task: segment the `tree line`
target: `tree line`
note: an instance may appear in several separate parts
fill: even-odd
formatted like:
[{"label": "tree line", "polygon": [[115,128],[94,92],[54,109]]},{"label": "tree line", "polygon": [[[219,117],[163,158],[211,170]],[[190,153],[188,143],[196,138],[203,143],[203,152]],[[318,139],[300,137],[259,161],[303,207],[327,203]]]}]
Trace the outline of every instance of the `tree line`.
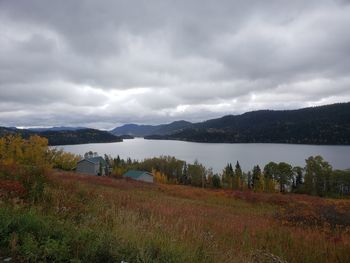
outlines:
[{"label": "tree line", "polygon": [[350,195],[350,170],[333,170],[332,166],[320,156],[312,156],[306,159],[304,167],[293,166],[285,162],[270,162],[261,168],[258,164],[249,171],[244,173],[238,160],[235,164],[229,163],[223,168],[222,173],[214,173],[212,169],[208,169],[203,165],[197,161],[193,163],[188,163],[170,156],[164,156],[146,159],[142,161],[128,159],[124,160],[118,156],[115,158],[105,155],[105,159],[112,169],[112,176],[121,177],[127,170],[134,169],[147,171],[152,173],[156,181],[162,183],[190,185],[198,187],[209,188],[219,188],[237,190],[251,190],[257,192],[291,192],[322,196],[339,196]]}]

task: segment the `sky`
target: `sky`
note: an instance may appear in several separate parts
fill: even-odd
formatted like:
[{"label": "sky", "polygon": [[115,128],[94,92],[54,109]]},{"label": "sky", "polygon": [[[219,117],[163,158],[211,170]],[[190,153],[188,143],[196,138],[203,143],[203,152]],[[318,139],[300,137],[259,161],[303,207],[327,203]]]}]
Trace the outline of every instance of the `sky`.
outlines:
[{"label": "sky", "polygon": [[177,120],[200,121],[229,114],[239,114],[249,111],[263,109],[292,109],[350,101],[350,1],[312,0],[251,0],[211,0],[62,0],[58,1],[36,0],[0,0],[0,126],[33,127],[66,126],[80,126],[104,129],[110,129],[125,123],[154,124],[167,123]]}]

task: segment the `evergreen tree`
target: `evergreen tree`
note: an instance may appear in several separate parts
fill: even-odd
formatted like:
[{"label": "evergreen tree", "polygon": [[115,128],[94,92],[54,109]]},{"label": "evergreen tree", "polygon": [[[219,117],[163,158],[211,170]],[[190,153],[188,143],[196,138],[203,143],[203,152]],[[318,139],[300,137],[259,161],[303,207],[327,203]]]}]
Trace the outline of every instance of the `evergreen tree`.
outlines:
[{"label": "evergreen tree", "polygon": [[234,175],[234,184],[236,189],[244,190],[243,189],[243,185],[244,181],[243,177],[243,173],[240,166],[239,162],[237,161],[235,168]]},{"label": "evergreen tree", "polygon": [[233,169],[231,163],[228,163],[224,169],[223,172],[223,177],[222,179],[223,183],[223,187],[226,188],[232,188],[233,174]]},{"label": "evergreen tree", "polygon": [[119,154],[115,160],[115,163],[117,167],[120,167],[121,163],[121,160]]},{"label": "evergreen tree", "polygon": [[187,163],[185,161],[183,167],[182,178],[181,183],[187,185],[185,184],[189,184],[190,183],[188,179],[187,167]]},{"label": "evergreen tree", "polygon": [[293,189],[295,192],[299,192],[301,190],[303,183],[303,168],[297,166],[293,168]]},{"label": "evergreen tree", "polygon": [[221,180],[219,175],[218,174],[214,174],[212,178],[212,187],[215,188],[221,188]]},{"label": "evergreen tree", "polygon": [[252,176],[252,187],[254,190],[255,191],[259,191],[263,190],[263,185],[261,185],[262,177],[261,170],[259,166],[260,165],[256,165],[255,167],[254,165]]},{"label": "evergreen tree", "polygon": [[249,171],[248,170],[247,177],[247,181],[248,189],[253,189],[253,184],[252,173]]}]

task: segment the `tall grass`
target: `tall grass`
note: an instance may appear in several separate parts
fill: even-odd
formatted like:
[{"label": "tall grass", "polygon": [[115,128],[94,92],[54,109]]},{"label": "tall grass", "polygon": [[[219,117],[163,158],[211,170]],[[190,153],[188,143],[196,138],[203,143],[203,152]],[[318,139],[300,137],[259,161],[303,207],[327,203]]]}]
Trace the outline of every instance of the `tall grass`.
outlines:
[{"label": "tall grass", "polygon": [[[50,183],[46,185],[41,201],[29,204],[25,201],[21,204],[1,203],[0,220],[1,250],[4,256],[13,256],[17,261],[36,262],[40,261],[73,262],[171,262],[267,262],[274,260],[293,262],[350,262],[350,233],[347,223],[347,214],[350,210],[349,200],[338,201],[295,195],[263,194],[217,190],[206,190],[184,186],[148,184],[130,181],[84,176],[66,173],[57,172],[50,175]],[[333,218],[325,215],[321,210],[333,205],[338,215],[343,214],[342,219],[332,226]],[[308,221],[310,214],[315,215],[318,221]]]}]

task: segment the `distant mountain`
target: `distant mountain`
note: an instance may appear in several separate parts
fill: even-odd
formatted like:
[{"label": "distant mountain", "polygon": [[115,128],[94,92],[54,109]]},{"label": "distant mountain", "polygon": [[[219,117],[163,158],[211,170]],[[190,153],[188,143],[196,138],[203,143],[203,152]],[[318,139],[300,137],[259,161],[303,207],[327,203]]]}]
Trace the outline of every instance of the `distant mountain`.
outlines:
[{"label": "distant mountain", "polygon": [[176,121],[169,124],[155,125],[147,125],[127,124],[116,128],[110,131],[112,134],[120,136],[123,135],[129,135],[137,137],[142,137],[155,134],[160,135],[173,134],[171,133],[179,132],[185,128],[189,127],[193,124],[192,123],[185,121]]},{"label": "distant mountain", "polygon": [[49,145],[64,145],[75,144],[98,143],[117,142],[121,142],[122,140],[120,137],[113,135],[108,132],[94,129],[90,129],[86,128],[74,130],[50,130],[39,132],[26,129],[20,129],[12,128],[0,127],[0,136],[3,136],[7,134],[20,134],[22,137],[27,138],[31,135],[37,134],[37,135],[48,138]]},{"label": "distant mountain", "polygon": [[188,127],[177,132],[169,134],[155,134],[144,137],[147,139],[164,139],[179,140],[199,142],[215,142],[238,143],[285,143],[308,144],[327,144],[350,145],[350,103],[339,103],[330,105],[293,110],[276,111],[270,110],[263,110],[250,112],[239,115],[229,115],[218,119],[214,119],[199,123],[195,123]]},{"label": "distant mountain", "polygon": [[84,127],[69,127],[61,126],[59,127],[42,128],[29,128],[28,130],[36,132],[53,131],[74,131],[84,129],[88,129]]},{"label": "distant mountain", "polygon": [[61,145],[76,144],[97,143],[120,142],[123,140],[120,137],[113,135],[108,132],[95,129],[89,129],[85,128],[87,129],[83,129],[72,131],[46,131],[38,134],[41,136],[48,138],[50,145]]},{"label": "distant mountain", "polygon": [[14,135],[18,134],[25,138],[26,138],[33,134],[34,133],[30,131],[25,129],[18,129],[15,127],[0,127],[0,137],[11,134]]},{"label": "distant mountain", "polygon": [[110,131],[111,134],[120,136],[123,135],[128,135],[132,136],[141,137],[153,134],[156,129],[156,126],[148,125],[147,125],[127,124],[120,127],[118,127]]}]

